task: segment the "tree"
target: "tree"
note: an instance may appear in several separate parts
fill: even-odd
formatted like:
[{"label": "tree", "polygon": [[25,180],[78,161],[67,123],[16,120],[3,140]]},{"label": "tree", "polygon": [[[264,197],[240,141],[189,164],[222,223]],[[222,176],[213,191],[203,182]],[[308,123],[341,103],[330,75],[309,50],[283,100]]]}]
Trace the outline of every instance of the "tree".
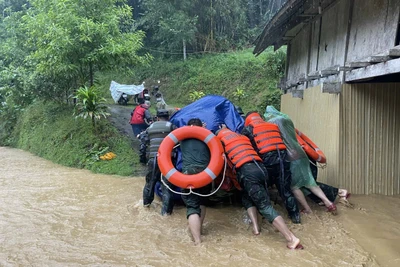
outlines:
[{"label": "tree", "polygon": [[144,32],[140,31],[134,31],[131,9],[123,0],[31,0],[32,6],[22,18],[22,26],[27,36],[26,44],[34,48],[26,60],[35,66],[35,70],[38,76],[47,80],[51,83],[61,85],[66,89],[65,96],[69,96],[67,92],[71,89],[86,85],[93,86],[95,71],[105,69],[121,69],[139,64],[147,64],[151,57],[149,54],[138,55],[143,45]]},{"label": "tree", "polygon": [[191,15],[190,12],[192,5],[191,1],[173,1],[147,0],[143,2],[143,7],[145,11],[140,21],[140,25],[146,30],[151,33],[152,39],[157,45],[172,51],[176,51],[182,49],[183,58],[186,59],[186,49],[187,45],[193,45],[195,42],[197,15]]},{"label": "tree", "polygon": [[166,50],[171,54],[175,54],[183,47],[187,46],[188,50],[195,53],[200,52],[226,51],[249,43],[248,26],[246,14],[247,0],[156,0],[143,0],[141,6],[144,11],[143,15],[139,21],[139,25],[147,32],[147,36],[150,44],[158,48],[157,50]]}]

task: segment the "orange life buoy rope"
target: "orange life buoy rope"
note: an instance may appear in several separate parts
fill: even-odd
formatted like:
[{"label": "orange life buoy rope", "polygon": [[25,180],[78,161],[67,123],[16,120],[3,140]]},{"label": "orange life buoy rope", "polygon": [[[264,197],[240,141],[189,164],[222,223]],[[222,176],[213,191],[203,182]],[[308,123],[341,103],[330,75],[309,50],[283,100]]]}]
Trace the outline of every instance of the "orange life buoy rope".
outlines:
[{"label": "orange life buoy rope", "polygon": [[303,133],[296,129],[296,137],[298,141],[307,155],[317,162],[322,163],[326,163],[326,157],[322,151],[317,147],[315,143],[312,142],[310,138],[309,138]]},{"label": "orange life buoy rope", "polygon": [[[218,176],[222,169],[224,164],[224,151],[221,143],[217,137],[210,131],[202,127],[196,126],[184,126],[174,130],[166,136],[160,145],[157,158],[159,167],[161,172],[167,180],[176,186],[190,189],[199,188],[209,184]],[[190,175],[186,175],[178,171],[173,165],[171,155],[172,150],[178,142],[190,138],[197,139],[204,142],[209,147],[211,158],[209,164],[206,169],[199,173]]]}]

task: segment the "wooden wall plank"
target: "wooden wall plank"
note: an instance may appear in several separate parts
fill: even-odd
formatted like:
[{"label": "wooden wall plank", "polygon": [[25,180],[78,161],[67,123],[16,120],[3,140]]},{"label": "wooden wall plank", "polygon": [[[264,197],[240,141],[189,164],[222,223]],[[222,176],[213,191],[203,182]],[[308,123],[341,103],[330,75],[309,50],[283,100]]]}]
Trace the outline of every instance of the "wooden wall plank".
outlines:
[{"label": "wooden wall plank", "polygon": [[312,33],[311,38],[311,48],[310,63],[309,72],[317,71],[318,53],[319,40],[320,30],[320,21],[319,19],[314,21],[311,24],[311,28]]},{"label": "wooden wall plank", "polygon": [[369,56],[385,52],[387,50],[395,46],[396,33],[398,26],[400,5],[400,1],[396,0],[355,0],[352,19],[352,25],[350,33],[350,40],[349,49],[347,57],[348,62],[356,61]]},{"label": "wooden wall plank", "polygon": [[394,59],[384,62],[375,64],[364,68],[356,69],[349,71],[346,72],[346,76],[345,78],[347,82],[357,81],[374,77],[377,77],[385,75],[399,73],[400,71],[400,58],[396,58],[398,59]]},{"label": "wooden wall plank", "polygon": [[290,64],[288,68],[287,76],[287,80],[295,80],[297,81],[300,77],[304,77],[307,71],[308,54],[308,50],[309,36],[310,27],[304,27],[298,34],[290,43]]},{"label": "wooden wall plank", "polygon": [[318,70],[322,70],[330,67],[336,65],[342,66],[345,59],[345,52],[347,29],[349,17],[348,11],[350,7],[350,2],[347,0],[340,0],[331,8],[326,11],[322,16],[320,48],[318,64]]}]

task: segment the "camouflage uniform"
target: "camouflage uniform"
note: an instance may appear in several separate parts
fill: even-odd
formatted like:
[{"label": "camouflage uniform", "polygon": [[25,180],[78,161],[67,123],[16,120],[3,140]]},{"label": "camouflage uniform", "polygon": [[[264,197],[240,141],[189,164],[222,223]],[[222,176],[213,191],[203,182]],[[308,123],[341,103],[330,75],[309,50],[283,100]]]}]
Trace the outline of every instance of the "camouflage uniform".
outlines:
[{"label": "camouflage uniform", "polygon": [[[148,135],[147,139],[143,138],[144,140],[148,140],[147,142],[149,149],[149,160],[147,164],[147,171],[145,179],[146,181],[145,185],[143,189],[143,205],[147,206],[151,204],[154,199],[154,195],[155,187],[157,181],[161,181],[161,173],[157,161],[157,155],[158,149],[162,141],[175,127],[168,121],[157,121],[152,124],[147,128],[146,132]],[[172,213],[174,202],[173,198],[173,194],[162,182],[162,199],[163,203],[161,211],[161,215]],[[174,188],[174,186],[166,180],[164,180],[168,186]]]},{"label": "camouflage uniform", "polygon": [[[149,159],[147,166],[147,171],[145,179],[146,181],[143,191],[143,204],[146,205],[151,204],[154,199],[154,194],[156,182],[160,181],[161,173],[155,157]],[[163,215],[172,213],[174,205],[173,194],[168,188],[167,189],[163,183],[162,186],[162,203],[161,214]],[[170,188],[174,188],[174,186],[166,180],[164,179],[166,183]]]},{"label": "camouflage uniform", "polygon": [[[293,223],[299,223],[301,222],[299,209],[297,205],[297,202],[292,192],[291,187],[292,178],[291,180],[290,162],[287,159],[287,150],[273,150],[275,151],[268,152],[264,154],[260,154],[269,177],[268,186],[275,184],[278,190],[280,196],[283,201],[289,216]],[[252,143],[255,148],[257,147],[255,143],[254,138],[252,131],[250,127],[245,127],[241,133],[245,135],[250,139]]]},{"label": "camouflage uniform", "polygon": [[279,216],[278,212],[272,207],[268,193],[267,186],[268,175],[265,167],[261,164],[250,162],[246,163],[237,169],[237,178],[240,184],[243,189],[242,196],[242,203],[246,210],[251,207],[255,206],[261,215],[265,218],[271,223]]},{"label": "camouflage uniform", "polygon": [[286,153],[288,153],[285,150],[281,151],[273,151],[269,152],[262,156],[263,162],[267,170],[270,177],[270,181],[269,185],[272,186],[274,183],[277,188],[280,196],[284,203],[289,215],[293,222],[300,222],[300,218],[299,211],[296,200],[291,190],[291,181],[290,162],[286,160]]}]

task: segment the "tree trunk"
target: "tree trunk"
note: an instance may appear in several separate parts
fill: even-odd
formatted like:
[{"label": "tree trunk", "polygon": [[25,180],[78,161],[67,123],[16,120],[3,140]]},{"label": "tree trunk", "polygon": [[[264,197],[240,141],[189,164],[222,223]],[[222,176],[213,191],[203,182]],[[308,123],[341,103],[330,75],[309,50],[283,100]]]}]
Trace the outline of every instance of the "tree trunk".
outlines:
[{"label": "tree trunk", "polygon": [[92,127],[93,127],[95,133],[97,133],[97,129],[95,117],[93,115],[91,118],[92,123]]},{"label": "tree trunk", "polygon": [[94,79],[93,66],[92,62],[89,63],[90,79],[90,87],[94,85]]},{"label": "tree trunk", "polygon": [[213,49],[213,44],[214,32],[213,34],[214,26],[214,18],[212,14],[213,14],[212,9],[213,11],[213,0],[210,0],[210,9],[211,13],[210,22],[210,38],[209,36],[210,42],[210,51],[214,50]]},{"label": "tree trunk", "polygon": [[183,58],[185,62],[187,57],[186,50],[186,43],[184,38],[183,40]]}]

